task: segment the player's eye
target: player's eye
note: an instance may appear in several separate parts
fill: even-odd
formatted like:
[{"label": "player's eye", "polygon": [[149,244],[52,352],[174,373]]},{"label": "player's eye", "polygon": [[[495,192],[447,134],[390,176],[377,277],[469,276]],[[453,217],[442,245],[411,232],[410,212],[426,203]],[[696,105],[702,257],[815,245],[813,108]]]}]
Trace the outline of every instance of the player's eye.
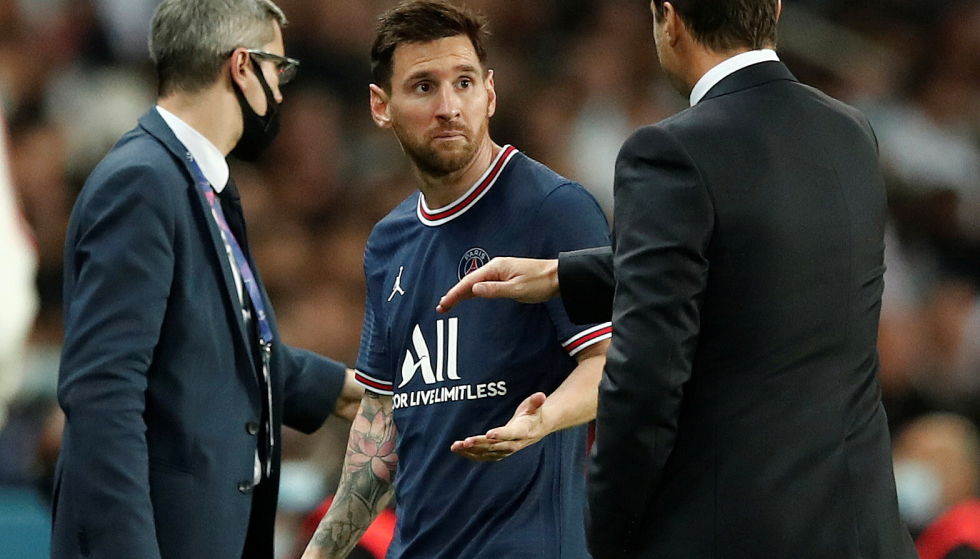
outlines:
[{"label": "player's eye", "polygon": [[421,82],[415,85],[415,91],[419,93],[429,93],[432,89],[432,85],[427,82]]},{"label": "player's eye", "polygon": [[472,80],[469,78],[462,78],[459,83],[459,87],[463,88],[464,89],[468,88],[472,86]]}]

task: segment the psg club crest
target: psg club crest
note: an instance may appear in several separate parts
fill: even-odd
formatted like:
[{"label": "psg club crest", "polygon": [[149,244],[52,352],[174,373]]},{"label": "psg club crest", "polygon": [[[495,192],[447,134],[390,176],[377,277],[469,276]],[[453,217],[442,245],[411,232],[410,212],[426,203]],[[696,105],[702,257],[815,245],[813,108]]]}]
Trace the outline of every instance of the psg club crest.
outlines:
[{"label": "psg club crest", "polygon": [[460,280],[465,276],[471,273],[489,262],[490,258],[487,252],[481,248],[472,248],[465,253],[461,259],[458,266],[458,277]]}]

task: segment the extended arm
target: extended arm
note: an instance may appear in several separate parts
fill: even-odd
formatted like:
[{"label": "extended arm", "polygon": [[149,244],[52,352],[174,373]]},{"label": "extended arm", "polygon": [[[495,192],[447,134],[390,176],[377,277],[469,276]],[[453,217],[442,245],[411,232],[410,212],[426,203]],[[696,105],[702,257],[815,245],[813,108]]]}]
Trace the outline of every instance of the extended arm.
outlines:
[{"label": "extended arm", "polygon": [[354,373],[343,364],[306,350],[280,345],[284,366],[284,424],[306,433],[311,433],[320,427],[330,412],[337,416],[349,421],[353,421],[364,391],[354,380]]},{"label": "extended arm", "polygon": [[507,257],[498,257],[493,259],[486,265],[467,275],[444,295],[437,306],[437,310],[442,313],[447,312],[460,301],[475,297],[492,298],[507,298],[526,303],[540,303],[558,295],[558,260],[553,259],[547,260]]},{"label": "extended arm", "polygon": [[486,265],[464,277],[441,298],[436,310],[444,314],[461,301],[475,297],[488,298],[507,298],[526,303],[539,303],[559,295],[570,318],[576,325],[607,321],[611,318],[614,283],[612,252],[608,246],[560,253],[559,259],[544,260],[509,257],[496,257]]},{"label": "extended arm", "polygon": [[526,447],[536,443],[553,432],[590,421],[595,417],[598,385],[602,374],[609,342],[601,341],[583,350],[577,355],[578,365],[559,387],[549,396],[539,392],[530,396],[521,403],[510,421],[505,425],[490,430],[484,435],[468,437],[461,441],[455,441],[451,446],[452,451],[474,461],[498,461]]},{"label": "extended arm", "polygon": [[391,397],[365,392],[360,408],[352,426],[342,475],[336,495],[330,508],[318,527],[304,554],[302,559],[340,559],[348,555],[373,520],[388,503],[393,493],[393,483],[398,461],[398,457],[395,450],[397,434],[393,418]]},{"label": "extended arm", "polygon": [[612,251],[610,247],[594,248],[560,253],[557,272],[562,303],[571,321],[576,324],[585,324],[611,321],[615,282]]}]

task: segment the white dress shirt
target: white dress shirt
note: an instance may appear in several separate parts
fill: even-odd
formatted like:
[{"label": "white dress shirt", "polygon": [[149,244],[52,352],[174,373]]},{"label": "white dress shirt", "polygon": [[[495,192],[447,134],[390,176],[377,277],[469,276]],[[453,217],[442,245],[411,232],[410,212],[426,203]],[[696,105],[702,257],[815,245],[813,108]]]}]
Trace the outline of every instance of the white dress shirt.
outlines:
[{"label": "white dress shirt", "polygon": [[771,61],[779,61],[778,55],[771,49],[762,49],[741,53],[725,60],[711,69],[703,75],[695,85],[690,96],[690,107],[697,105],[711,89],[726,77],[742,69],[755,64]]},{"label": "white dress shirt", "polygon": [[205,177],[211,184],[215,191],[220,194],[227,183],[230,175],[229,167],[224,155],[210,140],[174,114],[158,105],[156,109],[178,139],[186,148],[198,163]]}]

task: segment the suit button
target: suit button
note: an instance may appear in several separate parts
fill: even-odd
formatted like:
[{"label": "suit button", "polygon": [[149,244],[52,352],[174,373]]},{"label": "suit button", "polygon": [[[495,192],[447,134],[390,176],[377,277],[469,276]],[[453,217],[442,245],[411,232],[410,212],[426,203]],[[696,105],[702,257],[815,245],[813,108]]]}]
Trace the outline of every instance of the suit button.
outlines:
[{"label": "suit button", "polygon": [[248,481],[239,482],[238,487],[239,492],[244,493],[242,494],[247,494],[251,492],[253,488],[252,482]]},{"label": "suit button", "polygon": [[245,423],[245,427],[248,434],[252,435],[256,435],[259,431],[259,423],[252,421]]}]

